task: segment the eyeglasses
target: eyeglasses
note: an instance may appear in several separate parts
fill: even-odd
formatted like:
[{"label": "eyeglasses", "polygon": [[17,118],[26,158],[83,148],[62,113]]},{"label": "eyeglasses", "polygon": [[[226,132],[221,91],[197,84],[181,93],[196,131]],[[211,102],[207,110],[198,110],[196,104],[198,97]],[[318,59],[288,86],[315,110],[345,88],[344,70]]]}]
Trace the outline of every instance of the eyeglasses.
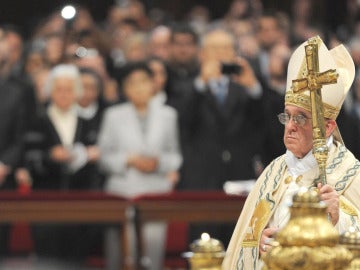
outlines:
[{"label": "eyeglasses", "polygon": [[281,124],[285,125],[289,123],[290,119],[292,119],[296,125],[301,127],[305,125],[306,121],[312,118],[309,118],[301,114],[295,115],[292,116],[286,113],[280,113],[279,115],[278,113],[278,118]]}]

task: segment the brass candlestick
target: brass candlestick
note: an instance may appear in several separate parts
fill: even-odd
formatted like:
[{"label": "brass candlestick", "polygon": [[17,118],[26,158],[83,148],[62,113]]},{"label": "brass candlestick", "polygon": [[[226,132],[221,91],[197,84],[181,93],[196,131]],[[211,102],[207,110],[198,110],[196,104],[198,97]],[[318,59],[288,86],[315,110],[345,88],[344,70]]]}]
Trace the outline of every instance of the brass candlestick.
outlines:
[{"label": "brass candlestick", "polygon": [[200,239],[196,240],[192,243],[190,245],[191,252],[187,252],[182,255],[188,259],[191,269],[192,270],[221,270],[221,265],[225,255],[225,250],[223,244],[218,240],[210,237],[208,233],[203,233]]}]

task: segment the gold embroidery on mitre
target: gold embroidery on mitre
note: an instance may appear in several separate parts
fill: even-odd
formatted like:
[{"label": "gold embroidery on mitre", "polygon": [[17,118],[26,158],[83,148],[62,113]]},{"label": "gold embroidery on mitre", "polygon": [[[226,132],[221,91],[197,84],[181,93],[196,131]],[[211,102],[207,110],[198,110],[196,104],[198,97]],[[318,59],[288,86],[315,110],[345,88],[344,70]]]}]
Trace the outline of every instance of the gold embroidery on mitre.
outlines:
[{"label": "gold embroidery on mitre", "polygon": [[340,197],[339,207],[343,212],[349,215],[353,216],[357,216],[358,214],[355,208],[351,205],[342,199]]},{"label": "gold embroidery on mitre", "polygon": [[[294,105],[302,108],[308,111],[311,111],[311,103],[310,96],[303,94],[303,91],[310,90],[306,88],[308,82],[304,81],[300,82],[302,78],[306,78],[308,75],[308,69],[306,59],[306,57],[304,57],[298,72],[296,80],[293,80],[290,89],[287,89],[285,96],[285,105]],[[329,119],[336,120],[341,108],[337,108],[331,105],[326,103],[323,100],[324,117]],[[322,39],[318,36],[309,39],[307,44],[318,44],[319,48],[322,43]],[[292,90],[299,88],[300,84],[305,84],[301,86],[305,87],[302,92],[296,93]]]},{"label": "gold embroidery on mitre", "polygon": [[259,202],[255,208],[254,212],[249,225],[246,231],[245,237],[242,243],[243,248],[244,247],[253,247],[258,245],[258,240],[261,234],[263,229],[265,226],[271,212],[270,205],[271,204],[264,199]]},{"label": "gold embroidery on mitre", "polygon": [[322,44],[322,40],[319,35],[315,35],[317,36],[314,36],[308,39],[308,44],[318,44],[318,45]]},{"label": "gold embroidery on mitre", "polygon": [[[303,94],[299,93],[295,93],[291,90],[290,90],[286,92],[285,97],[285,105],[294,105],[298,107],[300,107],[308,111],[311,111],[311,105],[310,96]],[[324,117],[330,119],[335,120],[337,117],[340,111],[340,109],[323,102],[324,110]]]}]

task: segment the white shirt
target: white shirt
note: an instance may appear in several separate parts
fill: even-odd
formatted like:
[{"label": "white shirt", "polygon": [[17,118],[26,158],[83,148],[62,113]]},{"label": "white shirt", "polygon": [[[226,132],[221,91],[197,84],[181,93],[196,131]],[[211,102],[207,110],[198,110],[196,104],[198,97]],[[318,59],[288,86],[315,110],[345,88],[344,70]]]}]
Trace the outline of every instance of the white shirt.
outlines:
[{"label": "white shirt", "polygon": [[68,147],[72,147],[74,142],[77,124],[77,115],[76,111],[74,107],[71,108],[67,111],[63,111],[54,105],[52,103],[48,108],[47,112],[49,117],[57,132],[60,138],[62,145]]},{"label": "white shirt", "polygon": [[[303,186],[309,187],[313,183],[302,183],[300,186],[296,181],[297,177],[314,168],[318,165],[316,160],[312,153],[312,149],[303,159],[299,159],[291,152],[288,149],[286,153],[285,161],[287,165],[289,173],[292,177],[292,181],[289,185],[278,206],[274,213],[274,214],[269,223],[269,227],[276,227],[281,228],[287,224],[290,218],[290,214],[289,207],[291,206],[293,197],[299,190]],[[330,136],[327,140],[327,146],[330,148],[333,144],[333,136]]]}]

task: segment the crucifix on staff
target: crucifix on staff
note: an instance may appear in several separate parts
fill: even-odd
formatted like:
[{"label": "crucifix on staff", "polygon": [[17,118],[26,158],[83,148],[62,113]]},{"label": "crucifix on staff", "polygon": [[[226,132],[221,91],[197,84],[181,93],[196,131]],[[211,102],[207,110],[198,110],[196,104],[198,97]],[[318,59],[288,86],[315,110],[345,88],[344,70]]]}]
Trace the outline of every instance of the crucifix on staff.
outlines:
[{"label": "crucifix on staff", "polygon": [[[332,84],[337,83],[338,74],[334,68],[323,72],[319,72],[319,66],[318,47],[321,40],[317,37],[309,40],[309,44],[305,46],[305,50],[307,69],[308,72],[305,78],[297,79],[292,81],[292,91],[296,93],[308,90],[310,91],[313,137],[313,153],[319,166],[320,176],[318,181],[326,185],[326,172],[325,170],[328,153],[328,148],[326,144],[324,112],[321,89],[323,85]],[[317,182],[313,184],[317,184]]]}]

